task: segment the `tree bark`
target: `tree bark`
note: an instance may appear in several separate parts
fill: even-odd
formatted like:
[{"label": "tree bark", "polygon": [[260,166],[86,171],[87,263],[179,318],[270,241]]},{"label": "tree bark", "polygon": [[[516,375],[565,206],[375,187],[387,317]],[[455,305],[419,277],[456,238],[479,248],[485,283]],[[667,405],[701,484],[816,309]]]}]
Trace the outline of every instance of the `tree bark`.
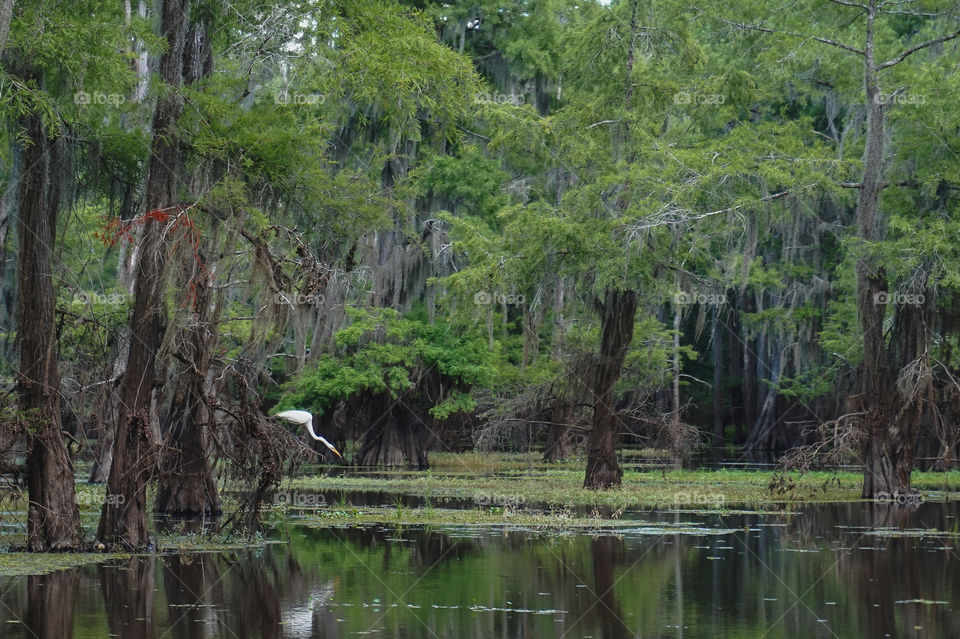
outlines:
[{"label": "tree bark", "polygon": [[[895,393],[893,377],[883,333],[883,324],[886,306],[881,301],[887,292],[887,277],[884,267],[868,254],[859,258],[856,266],[858,319],[863,338],[863,360],[860,373],[860,395],[865,413],[864,424],[867,431],[867,441],[864,453],[864,480],[862,494],[864,498],[875,498],[882,493],[910,492],[910,470],[912,466],[912,441],[905,447],[892,403]],[[857,203],[858,236],[867,251],[882,238],[877,219],[884,165],[885,135],[884,105],[881,100],[874,55],[873,25],[876,14],[875,4],[871,1],[867,13],[864,75],[867,115],[866,141],[863,164],[863,177]]]},{"label": "tree bark", "polygon": [[207,377],[217,340],[217,317],[212,317],[211,278],[202,267],[194,279],[195,298],[189,332],[181,337],[185,342],[177,359],[183,363],[177,382],[178,386],[168,411],[166,444],[161,462],[161,472],[154,511],[183,517],[216,516],[220,514],[219,497],[208,460],[207,434],[211,417],[207,401]]},{"label": "tree bark", "polygon": [[[189,275],[183,286],[192,294],[192,317],[179,338],[177,359],[181,362],[182,374],[177,376],[178,386],[168,411],[166,444],[161,462],[161,473],[154,511],[183,517],[216,516],[220,514],[219,498],[208,458],[208,435],[211,418],[207,400],[207,379],[218,337],[219,316],[213,297],[216,267],[207,260],[207,255],[217,253],[215,234],[207,238],[208,249],[191,256],[196,262],[187,266]],[[190,26],[185,45],[183,68],[183,82],[188,85],[212,73],[210,41],[211,20],[207,18]]]},{"label": "tree bark", "polygon": [[550,424],[548,428],[546,445],[543,458],[545,462],[557,462],[564,461],[571,454],[573,447],[573,439],[570,425],[573,415],[572,407],[566,400],[556,400],[550,414]]},{"label": "tree bark", "polygon": [[5,48],[7,39],[9,32],[10,23],[12,19],[13,9],[15,3],[14,0],[0,0],[0,54]]},{"label": "tree bark", "polygon": [[723,447],[725,443],[723,405],[723,378],[722,374],[723,368],[723,332],[724,328],[720,320],[721,306],[717,304],[714,308],[712,339],[713,376],[712,403],[713,435],[713,447],[718,448]]},{"label": "tree bark", "polygon": [[97,443],[94,450],[94,457],[90,475],[88,479],[88,483],[105,483],[108,479],[112,463],[117,424],[119,423],[121,408],[118,404],[117,388],[124,372],[127,359],[129,355],[129,327],[121,332],[118,341],[117,353],[113,363],[112,372],[112,382],[105,384],[98,397],[96,413]]},{"label": "tree bark", "polygon": [[674,310],[672,343],[673,347],[672,352],[672,363],[671,398],[670,406],[671,410],[671,419],[672,427],[675,432],[679,432],[681,422],[680,415],[681,400],[680,399],[680,332],[682,316],[681,306],[677,305]]},{"label": "tree bark", "polygon": [[[22,155],[23,165],[19,187],[18,233],[19,239],[18,271],[17,334],[20,350],[20,369],[18,375],[18,391],[21,410],[27,412],[31,430],[26,472],[28,489],[27,544],[31,552],[75,549],[82,540],[73,478],[74,468],[62,439],[55,315],[55,296],[51,266],[51,254],[54,246],[60,183],[57,178],[58,141],[48,138],[39,114],[27,114],[21,121],[26,140]],[[31,70],[24,76],[39,79]]]},{"label": "tree bark", "polygon": [[190,15],[190,0],[164,0],[162,5],[161,28],[168,45],[161,59],[160,73],[169,91],[158,99],[154,115],[152,148],[145,197],[148,213],[144,218],[139,241],[128,359],[119,391],[122,413],[118,423],[112,463],[108,484],[108,498],[103,508],[97,538],[106,545],[137,549],[150,544],[147,522],[146,489],[153,474],[155,449],[151,425],[152,394],[157,381],[156,360],[163,332],[164,316],[163,281],[166,263],[162,227],[170,210],[177,202],[176,186],[180,163],[180,150],[175,126],[184,105],[181,94],[184,50]]},{"label": "tree bark", "polygon": [[357,463],[362,466],[403,467],[407,466],[418,469],[425,469],[429,467],[427,452],[430,434],[416,416],[412,415],[409,409],[399,404],[391,409],[383,419],[377,419],[379,424],[370,429],[365,435]]},{"label": "tree bark", "polygon": [[[741,442],[746,440],[758,417],[757,404],[757,355],[756,340],[751,338],[745,323],[740,321],[740,331],[742,347],[742,378],[743,414],[741,428]],[[744,315],[753,311],[753,306],[748,295],[742,295],[742,314]]]},{"label": "tree bark", "polygon": [[[117,404],[118,396],[116,387],[123,374],[128,356],[129,336],[129,327],[124,327],[118,338],[117,351],[113,361],[111,378],[115,382],[104,385],[98,394],[96,427],[97,431],[97,442],[94,452],[94,459],[88,483],[107,483],[112,462],[113,450],[120,409]],[[142,40],[134,39],[129,53],[132,59],[137,80],[129,99],[139,105],[144,102],[149,86],[149,58],[146,46]],[[134,292],[134,278],[137,259],[136,239],[124,236],[118,243],[117,283],[130,293]],[[143,184],[124,184],[118,219],[127,222],[136,215],[136,198]],[[137,4],[137,15],[142,21],[148,17],[146,0],[140,0]],[[125,12],[126,26],[131,26],[132,14],[131,0],[125,0]],[[139,120],[133,127],[143,129],[144,134],[150,134],[146,126],[140,124]]]},{"label": "tree bark", "polygon": [[614,407],[614,388],[620,377],[626,353],[632,341],[637,301],[635,292],[631,290],[622,291],[608,290],[600,306],[601,318],[601,341],[594,388],[594,414],[585,476],[584,487],[602,489],[618,486],[622,483],[622,471],[618,464],[616,456],[619,437],[619,422]]}]

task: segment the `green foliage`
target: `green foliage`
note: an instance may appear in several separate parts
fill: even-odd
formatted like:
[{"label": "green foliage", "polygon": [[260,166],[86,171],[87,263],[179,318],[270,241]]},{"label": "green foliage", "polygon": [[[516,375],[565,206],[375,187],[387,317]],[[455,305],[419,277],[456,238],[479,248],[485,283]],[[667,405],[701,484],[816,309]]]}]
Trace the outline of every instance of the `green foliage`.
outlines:
[{"label": "green foliage", "polygon": [[[735,397],[749,384],[775,383],[771,360],[787,361],[776,392],[789,399],[839,399],[862,359],[853,271],[858,257],[869,256],[884,264],[893,292],[921,283],[942,318],[933,355],[952,368],[960,365],[953,319],[960,310],[960,261],[956,207],[960,85],[956,40],[919,52],[880,73],[881,89],[902,96],[885,110],[889,145],[881,212],[884,240],[867,246],[856,240],[855,207],[864,149],[862,58],[822,39],[862,46],[865,18],[857,7],[819,0],[783,7],[741,0],[697,8],[680,1],[337,0],[321,3],[193,2],[192,19],[209,19],[212,73],[180,89],[185,106],[175,129],[184,161],[177,199],[190,207],[220,306],[215,366],[257,369],[285,381],[296,365],[307,367],[283,388],[281,405],[328,413],[336,403],[376,394],[419,397],[437,419],[474,410],[476,388],[501,396],[564,384],[573,363],[584,363],[599,348],[598,303],[609,290],[633,290],[640,300],[634,337],[617,390],[619,397],[663,397],[678,357],[683,379],[710,379],[708,322],[717,317],[737,343],[727,341],[721,391]],[[94,235],[116,214],[137,215],[149,161],[153,104],[165,86],[150,77],[147,94],[135,100],[137,51],[145,50],[153,63],[165,45],[151,7],[146,19],[123,16],[123,3],[88,0],[66,3],[17,0],[0,76],[0,109],[8,123],[0,156],[5,179],[14,180],[23,117],[34,113],[69,145],[70,205],[57,221],[60,351],[67,377],[84,386],[98,382],[126,321],[131,300],[116,278],[130,247],[104,246]],[[923,15],[880,13],[875,25],[880,60],[955,27],[955,2],[923,0]],[[277,308],[270,301],[280,288],[330,295],[323,309]],[[724,294],[723,306],[680,305],[676,292]],[[196,256],[171,252],[173,282],[196,265]],[[757,380],[739,379],[743,352],[755,359]],[[706,385],[683,395],[695,403],[708,397]],[[173,308],[189,295],[176,289],[164,298]],[[390,309],[342,310],[371,300]],[[672,319],[681,316],[679,349],[674,348]]]},{"label": "green foliage", "polygon": [[473,387],[489,384],[496,374],[482,337],[476,334],[457,334],[447,325],[430,325],[415,319],[405,318],[391,309],[350,309],[351,324],[336,334],[337,354],[322,356],[315,365],[305,370],[286,386],[280,407],[308,407],[319,415],[330,411],[337,401],[384,393],[393,398],[429,391],[422,386],[439,377],[443,391],[437,395],[429,411],[436,418],[442,420],[457,412],[469,412],[476,407],[468,391]]},{"label": "green foliage", "polygon": [[491,224],[495,224],[495,215],[506,203],[506,197],[501,191],[507,176],[496,159],[484,156],[476,147],[464,146],[461,155],[457,157],[444,155],[427,162],[420,171],[423,175],[418,184],[421,194],[426,195],[430,193],[449,198],[456,209],[463,209],[462,215],[478,217]]}]

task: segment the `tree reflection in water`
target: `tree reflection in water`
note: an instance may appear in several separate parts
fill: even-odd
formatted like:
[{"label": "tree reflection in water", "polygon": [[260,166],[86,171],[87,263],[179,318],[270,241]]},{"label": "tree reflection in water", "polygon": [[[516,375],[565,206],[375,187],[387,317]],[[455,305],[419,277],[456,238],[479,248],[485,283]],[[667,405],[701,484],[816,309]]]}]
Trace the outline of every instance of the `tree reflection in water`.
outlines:
[{"label": "tree reflection in water", "polygon": [[38,639],[62,639],[72,637],[74,624],[74,603],[77,597],[80,577],[77,569],[59,571],[44,575],[34,575],[27,577],[27,595],[28,607],[25,621],[26,625]]},{"label": "tree reflection in water", "polygon": [[[290,542],[234,551],[134,557],[40,576],[0,578],[0,633],[4,637],[122,636],[183,639],[223,637],[346,637],[368,632],[397,637],[591,637],[611,639],[639,636],[691,638],[764,636],[773,639],[803,636],[960,637],[960,562],[952,549],[957,537],[932,537],[926,530],[954,531],[960,510],[954,501],[911,509],[883,504],[861,503],[806,506],[801,512],[726,514],[642,512],[635,527],[586,534],[462,527],[401,529],[391,526],[314,529],[291,527]],[[685,535],[668,526],[701,527]]]},{"label": "tree reflection in water", "polygon": [[617,639],[629,637],[633,634],[623,619],[621,607],[615,592],[616,582],[614,572],[614,567],[623,556],[622,540],[615,536],[598,536],[593,538],[592,547],[594,586],[593,594],[597,599],[597,611],[601,620],[600,624],[604,638]]},{"label": "tree reflection in water", "polygon": [[960,626],[956,621],[944,627],[941,622],[944,609],[955,609],[955,595],[960,592],[960,573],[956,570],[943,570],[946,565],[956,565],[955,551],[951,546],[955,540],[944,539],[939,550],[918,546],[918,540],[914,535],[920,528],[928,528],[918,507],[884,503],[870,503],[867,510],[871,529],[889,531],[887,536],[866,535],[856,548],[842,555],[839,564],[839,572],[856,597],[857,605],[865,636],[928,637],[945,630],[952,636],[959,636]]},{"label": "tree reflection in water", "polygon": [[124,562],[106,564],[98,567],[98,576],[101,587],[111,635],[122,637],[153,637],[155,556],[134,556]]}]

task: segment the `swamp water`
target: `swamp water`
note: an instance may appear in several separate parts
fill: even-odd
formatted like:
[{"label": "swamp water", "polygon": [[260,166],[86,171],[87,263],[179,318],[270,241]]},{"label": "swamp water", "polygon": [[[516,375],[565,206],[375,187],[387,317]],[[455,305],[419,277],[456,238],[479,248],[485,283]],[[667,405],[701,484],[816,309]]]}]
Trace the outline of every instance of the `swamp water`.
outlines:
[{"label": "swamp water", "polygon": [[563,532],[506,527],[406,527],[379,526],[316,529],[295,524],[275,535],[284,542],[239,551],[134,557],[34,576],[0,578],[0,637],[183,637],[513,637],[688,637],[960,637],[960,562],[957,503],[925,503],[914,509],[871,503],[809,505],[792,514],[702,513],[691,511],[627,511],[614,528]]}]

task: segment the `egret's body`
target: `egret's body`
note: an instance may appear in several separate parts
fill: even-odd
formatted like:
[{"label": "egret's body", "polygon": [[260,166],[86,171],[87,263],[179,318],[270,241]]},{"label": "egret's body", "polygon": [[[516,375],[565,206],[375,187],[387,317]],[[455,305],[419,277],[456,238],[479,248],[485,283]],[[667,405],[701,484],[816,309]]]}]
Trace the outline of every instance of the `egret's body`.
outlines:
[{"label": "egret's body", "polygon": [[321,442],[339,457],[343,457],[331,443],[324,438],[316,434],[313,428],[312,421],[312,413],[300,410],[289,410],[278,413],[274,416],[299,425],[305,425],[311,437],[316,440]]}]

